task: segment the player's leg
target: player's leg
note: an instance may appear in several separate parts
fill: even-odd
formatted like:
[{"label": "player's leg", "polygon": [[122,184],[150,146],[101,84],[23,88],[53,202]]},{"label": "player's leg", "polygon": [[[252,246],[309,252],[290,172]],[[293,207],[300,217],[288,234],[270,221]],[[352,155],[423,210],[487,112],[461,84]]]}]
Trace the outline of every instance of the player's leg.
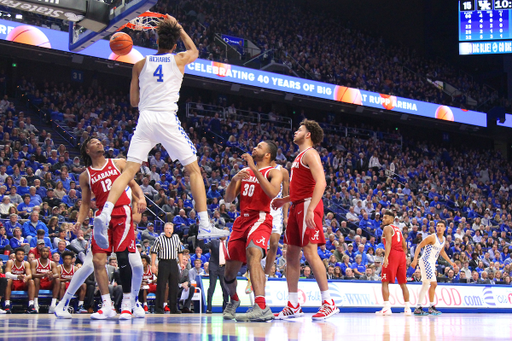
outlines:
[{"label": "player's leg", "polygon": [[390,253],[388,266],[382,269],[382,281],[381,279],[382,284],[381,288],[383,300],[383,305],[384,305],[383,309],[376,312],[377,315],[392,315],[391,305],[389,301],[389,295],[390,297],[389,288],[389,282],[395,280],[396,276],[396,269],[397,265],[393,261],[393,255]]},{"label": "player's leg", "polygon": [[52,286],[52,299],[49,311],[50,314],[53,314],[55,312],[58,298],[59,297],[60,289],[60,279],[58,278],[53,278],[52,282],[51,280]]},{"label": "player's leg", "polygon": [[131,293],[132,275],[132,271],[128,255],[129,255],[128,249],[124,249],[126,250],[116,252],[118,262],[119,266],[119,271],[121,283],[123,283],[122,287],[123,295],[121,306],[121,311],[120,320],[124,320],[131,319],[132,315],[132,301]]},{"label": "player's leg", "polygon": [[212,301],[213,295],[215,291],[217,280],[218,277],[220,279],[219,272],[220,271],[216,269],[212,271],[210,267],[209,280],[209,286],[207,294],[207,312],[211,313],[212,309]]},{"label": "player's leg", "polygon": [[11,313],[10,298],[12,290],[13,280],[9,278],[8,280],[7,278],[7,283],[5,291],[5,295],[4,300],[5,298],[4,305],[4,310],[9,314]]},{"label": "player's leg", "polygon": [[[265,295],[265,274],[261,265],[261,261],[264,255],[267,244],[259,246],[254,243],[258,241],[261,234],[258,234],[258,236],[250,241],[246,251],[247,262],[255,298],[255,303],[252,309],[244,314],[236,314],[236,320],[241,321],[263,322],[273,320],[274,316],[270,309],[266,304]],[[264,227],[262,223],[259,229]],[[270,233],[270,223],[268,229]]]},{"label": "player's leg", "polygon": [[107,254],[103,252],[97,252],[93,254],[93,262],[95,278],[99,288],[101,296],[102,302],[102,307],[98,312],[91,315],[91,319],[105,319],[115,317],[117,314],[112,302],[109,290],[109,286],[108,275],[106,270],[107,258]]},{"label": "player's leg", "polygon": [[266,259],[265,270],[265,274],[268,275],[270,274],[271,270],[276,258],[279,242],[281,235],[280,233],[272,233],[270,237],[269,248]]},{"label": "player's leg", "polygon": [[26,283],[28,294],[28,300],[29,298],[27,313],[37,313],[37,310],[35,310],[34,306],[35,288],[34,281],[31,279],[26,282]]},{"label": "player's leg", "polygon": [[437,281],[431,281],[429,290],[429,294],[430,306],[428,311],[430,315],[441,315],[441,312],[438,310],[437,309],[434,304],[435,296],[435,292],[437,285]]},{"label": "player's leg", "polygon": [[34,285],[35,287],[34,304],[34,308],[35,308],[37,312],[39,312],[39,308],[38,299],[40,288],[41,279],[39,278],[33,278]]},{"label": "player's leg", "polygon": [[430,264],[421,259],[418,263],[420,268],[422,282],[422,286],[418,298],[418,304],[414,312],[415,315],[422,316],[429,315],[423,310],[422,305],[425,300],[425,297],[431,283],[431,277],[430,273],[432,269]]},{"label": "player's leg", "polygon": [[[286,276],[288,291],[288,302],[281,312],[273,314],[276,319],[285,319],[299,317],[303,316],[304,314],[298,300],[298,283],[300,275],[300,263],[301,247],[299,246],[288,243],[287,248],[286,260],[287,264],[286,269]],[[287,235],[288,237],[288,230]]]},{"label": "player's leg", "polygon": [[[227,320],[231,320],[235,318],[236,310],[240,306],[240,301],[236,291],[237,285],[237,275],[243,263],[242,261],[234,260],[226,260],[225,271],[225,280],[227,292],[230,297],[230,302],[226,306],[223,312],[223,318]],[[233,248],[231,240],[228,249],[232,252]]]},{"label": "player's leg", "polygon": [[397,270],[397,276],[396,274],[397,279],[402,291],[404,299],[404,303],[405,307],[404,310],[404,314],[409,317],[412,313],[410,308],[409,297],[409,291],[407,285],[406,286],[407,280],[407,273],[406,275],[407,269],[406,260],[405,256],[403,256],[399,266]]},{"label": "player's leg", "polygon": [[[68,309],[69,304],[71,300],[76,292],[93,272],[94,271],[93,258],[93,254],[91,249],[89,249],[84,259],[83,265],[77,271],[73,276],[66,290],[66,282],[62,282],[60,285],[61,295],[61,300],[57,306],[55,311],[55,315],[60,318],[71,318],[71,314],[69,314]],[[84,299],[79,299],[79,309],[83,303]]]},{"label": "player's leg", "polygon": [[128,254],[129,261],[132,271],[131,293],[132,301],[132,308],[133,316],[139,318],[145,318],[145,312],[143,307],[139,301],[139,293],[142,282],[143,276],[143,265],[141,259],[140,253],[136,252]]}]

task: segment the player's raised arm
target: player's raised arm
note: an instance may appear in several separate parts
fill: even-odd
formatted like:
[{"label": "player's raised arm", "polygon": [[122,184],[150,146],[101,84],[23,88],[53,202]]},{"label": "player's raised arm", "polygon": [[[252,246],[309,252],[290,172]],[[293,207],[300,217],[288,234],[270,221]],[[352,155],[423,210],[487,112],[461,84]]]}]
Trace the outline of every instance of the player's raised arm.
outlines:
[{"label": "player's raised arm", "polygon": [[241,156],[247,162],[249,167],[253,172],[259,183],[262,189],[269,198],[275,198],[279,194],[282,180],[282,175],[280,171],[276,169],[271,169],[270,174],[271,178],[270,181],[258,170],[251,155],[246,153]]},{"label": "player's raised arm", "polygon": [[189,64],[195,61],[199,57],[199,52],[193,41],[183,28],[177,21],[173,16],[167,15],[166,21],[168,19],[172,23],[176,23],[177,27],[180,28],[180,37],[184,44],[186,49],[186,51],[178,53],[176,56],[176,61],[178,66],[183,73],[185,65]]}]

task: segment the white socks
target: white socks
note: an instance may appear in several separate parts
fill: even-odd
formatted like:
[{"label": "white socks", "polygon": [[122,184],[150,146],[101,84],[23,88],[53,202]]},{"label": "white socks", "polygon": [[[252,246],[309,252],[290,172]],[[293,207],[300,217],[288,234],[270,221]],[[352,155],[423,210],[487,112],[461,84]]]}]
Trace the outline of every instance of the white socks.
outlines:
[{"label": "white socks", "polygon": [[328,290],[324,291],[321,291],[322,302],[326,301],[330,302],[331,300],[331,298],[330,291]]},{"label": "white socks", "polygon": [[384,301],[384,309],[390,309],[391,307],[390,302],[388,301]]},{"label": "white socks", "polygon": [[209,226],[209,219],[207,211],[202,211],[204,212],[198,212],[199,221],[199,225],[202,227]]},{"label": "white socks", "polygon": [[57,303],[57,298],[52,298],[51,303],[51,307],[55,307]]},{"label": "white socks", "polygon": [[292,293],[292,292],[289,293],[289,297],[288,299],[289,301],[294,307],[298,305],[299,304],[298,299],[298,293],[296,292]]},{"label": "white socks", "polygon": [[104,294],[106,295],[101,295],[102,303],[102,308],[107,307],[105,306],[112,307],[112,303],[111,299],[110,294]]}]

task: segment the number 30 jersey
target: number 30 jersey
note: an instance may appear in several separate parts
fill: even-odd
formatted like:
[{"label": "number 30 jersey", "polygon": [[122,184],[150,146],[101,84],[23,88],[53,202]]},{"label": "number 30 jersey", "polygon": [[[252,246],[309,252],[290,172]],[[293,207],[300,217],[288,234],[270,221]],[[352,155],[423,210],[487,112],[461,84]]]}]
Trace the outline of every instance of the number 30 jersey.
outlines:
[{"label": "number 30 jersey", "polygon": [[178,108],[179,92],[182,84],[183,76],[177,65],[174,54],[164,54],[150,55],[146,57],[144,65],[139,76],[139,80],[140,98],[138,107],[140,111],[167,112],[175,112]]},{"label": "number 30 jersey", "polygon": [[[272,198],[268,197],[266,193],[263,190],[252,170],[249,168],[244,168],[251,176],[247,179],[243,179],[241,182],[240,195],[240,202],[241,216],[244,216],[244,213],[249,213],[252,211],[270,213],[270,205]],[[259,171],[264,177],[268,179],[269,172],[274,168],[270,166],[265,168],[260,169]]]},{"label": "number 30 jersey", "polygon": [[[100,169],[96,169],[91,166],[86,168],[89,176],[89,186],[96,199],[96,205],[98,209],[101,209],[104,205],[107,199],[113,183],[121,175],[121,171],[115,166],[113,159],[107,159],[105,165]],[[114,205],[118,207],[126,205],[131,205],[131,197],[126,190]]]}]

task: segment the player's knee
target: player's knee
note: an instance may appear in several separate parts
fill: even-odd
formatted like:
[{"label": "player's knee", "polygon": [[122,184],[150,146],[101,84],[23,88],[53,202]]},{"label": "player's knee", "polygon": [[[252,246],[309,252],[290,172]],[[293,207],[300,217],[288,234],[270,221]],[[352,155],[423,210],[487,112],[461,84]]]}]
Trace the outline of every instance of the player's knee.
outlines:
[{"label": "player's knee", "polygon": [[129,256],[129,252],[126,248],[124,251],[120,252],[116,252],[116,253],[118,264],[120,268],[124,268],[126,266],[130,266]]},{"label": "player's knee", "polygon": [[98,254],[93,256],[93,267],[96,269],[101,269],[105,267],[106,263],[106,257],[104,257],[104,254]]}]

